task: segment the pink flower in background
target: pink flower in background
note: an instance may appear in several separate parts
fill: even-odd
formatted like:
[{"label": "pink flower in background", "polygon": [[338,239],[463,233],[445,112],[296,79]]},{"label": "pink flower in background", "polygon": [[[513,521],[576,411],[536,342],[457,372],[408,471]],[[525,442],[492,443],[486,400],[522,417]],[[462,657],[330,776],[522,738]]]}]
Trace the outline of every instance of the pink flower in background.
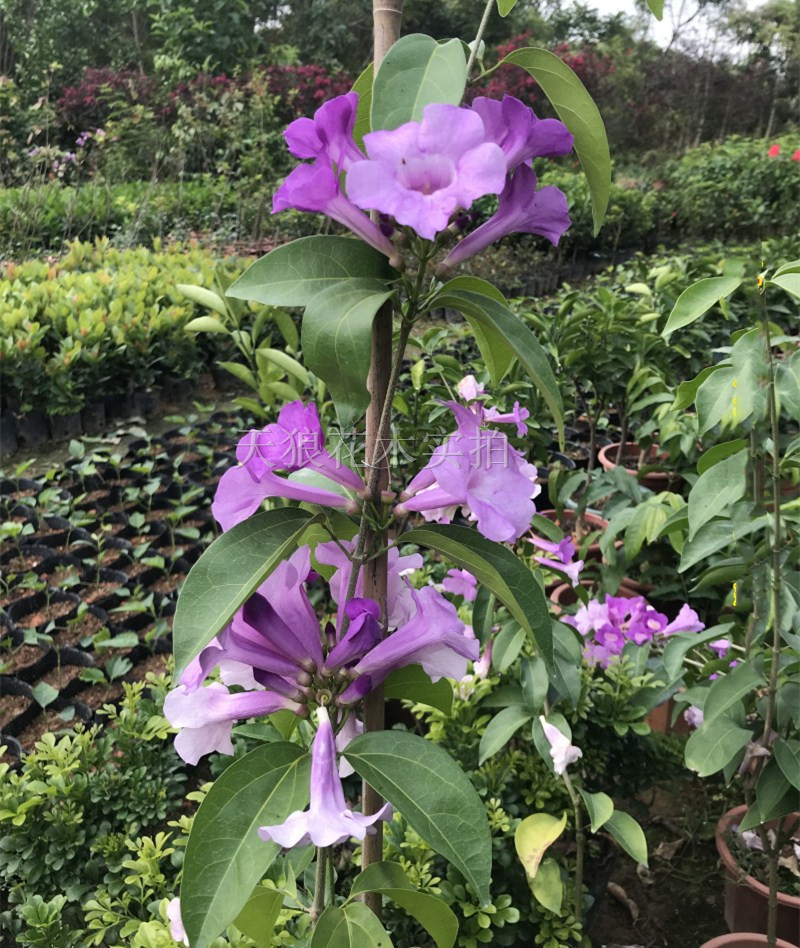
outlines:
[{"label": "pink flower in background", "polygon": [[768,157],[776,157],[780,154],[781,150],[780,144],[776,143],[771,146],[768,151]]},{"label": "pink flower in background", "polygon": [[392,130],[368,132],[363,139],[369,160],[352,163],[347,174],[347,193],[355,205],[367,210],[377,210],[394,218],[399,224],[411,227],[421,236],[430,240],[447,227],[451,216],[459,208],[468,209],[476,199],[489,194],[498,194],[503,188],[506,175],[506,160],[501,147],[487,139],[484,124],[477,112],[446,104],[429,104],[424,108],[422,122],[408,122]]},{"label": "pink flower in background", "polygon": [[557,775],[563,775],[568,766],[575,762],[583,756],[581,749],[571,743],[558,727],[546,721],[545,717],[540,715],[539,719],[546,738],[550,746],[550,753],[553,763],[554,770]]},{"label": "pink flower in background", "polygon": [[474,601],[477,593],[477,580],[472,574],[465,570],[453,568],[449,570],[447,575],[442,584],[443,590],[453,595],[462,596],[465,601]]},{"label": "pink flower in background", "polygon": [[321,707],[317,710],[318,726],[312,747],[310,802],[308,810],[294,812],[281,824],[260,827],[258,833],[262,840],[275,842],[284,848],[313,844],[320,848],[335,845],[352,838],[363,840],[378,820],[391,820],[392,808],[387,802],[377,813],[370,816],[354,813],[347,805],[338,771],[334,734],[327,708]]},{"label": "pink flower in background", "polygon": [[793,161],[800,161],[800,149],[798,149],[792,154],[791,159]]}]

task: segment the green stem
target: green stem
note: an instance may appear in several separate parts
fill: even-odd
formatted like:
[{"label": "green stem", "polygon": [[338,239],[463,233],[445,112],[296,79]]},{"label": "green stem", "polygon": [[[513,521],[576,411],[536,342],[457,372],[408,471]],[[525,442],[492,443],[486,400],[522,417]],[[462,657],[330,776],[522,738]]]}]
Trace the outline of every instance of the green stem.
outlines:
[{"label": "green stem", "polygon": [[568,773],[565,771],[562,776],[572,804],[575,823],[576,845],[576,860],[574,884],[574,914],[578,922],[582,924],[582,916],[583,900],[582,896],[585,846],[586,839],[584,830],[581,800],[573,785]]},{"label": "green stem", "polygon": [[468,78],[477,56],[477,52],[496,0],[488,0],[474,41],[469,56],[466,69],[466,74]]},{"label": "green stem", "polygon": [[313,901],[310,913],[313,925],[315,925],[326,906],[327,874],[327,865],[331,856],[331,851],[330,847],[317,847],[317,856],[315,878],[315,888]]}]

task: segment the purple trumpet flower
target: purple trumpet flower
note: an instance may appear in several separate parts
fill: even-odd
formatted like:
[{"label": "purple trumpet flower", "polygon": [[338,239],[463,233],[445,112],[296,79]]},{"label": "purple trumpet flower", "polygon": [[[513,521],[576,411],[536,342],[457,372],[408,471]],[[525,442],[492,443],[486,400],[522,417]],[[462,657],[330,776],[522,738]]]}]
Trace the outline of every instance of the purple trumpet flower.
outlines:
[{"label": "purple trumpet flower", "polygon": [[354,513],[358,506],[354,500],[328,489],[304,484],[278,476],[276,469],[291,473],[309,469],[352,492],[363,490],[365,486],[361,478],[353,471],[339,462],[324,447],[324,439],[316,407],[297,401],[283,406],[276,421],[260,431],[252,430],[241,439],[237,448],[238,466],[225,472],[219,482],[211,511],[225,531],[255,513],[265,498],[279,497],[345,509]]},{"label": "purple trumpet flower", "polygon": [[508,178],[500,195],[498,210],[491,218],[473,231],[453,248],[442,263],[442,268],[451,268],[463,262],[506,235],[513,233],[526,233],[537,234],[546,238],[554,245],[558,245],[560,238],[570,225],[566,196],[561,190],[553,186],[546,186],[536,190],[537,176],[531,168],[523,164]]},{"label": "purple trumpet flower", "polygon": [[420,664],[426,673],[434,680],[444,677],[460,680],[466,673],[468,660],[477,661],[480,651],[479,642],[464,635],[465,627],[458,617],[455,607],[429,585],[413,595],[417,610],[412,619],[376,645],[352,668],[351,674],[356,678],[337,700],[343,705],[354,704],[384,680],[391,671],[412,664]]},{"label": "purple trumpet flower", "polygon": [[233,723],[238,720],[270,714],[280,709],[300,710],[300,705],[286,697],[266,691],[231,694],[223,684],[214,683],[191,692],[181,684],[167,695],[164,704],[164,714],[172,726],[181,729],[175,740],[175,748],[183,760],[195,765],[203,755],[216,751],[226,754],[233,754],[231,735]]},{"label": "purple trumpet flower", "polygon": [[337,768],[337,757],[334,734],[327,709],[321,706],[318,711],[318,728],[313,742],[309,810],[295,811],[281,824],[260,827],[258,833],[262,840],[275,842],[285,848],[311,844],[321,847],[336,845],[353,837],[362,841],[368,833],[374,832],[373,824],[380,820],[391,820],[392,808],[387,802],[378,812],[369,816],[355,813],[347,806]]},{"label": "purple trumpet flower", "polygon": [[562,122],[554,119],[539,119],[531,109],[513,96],[505,95],[501,101],[484,97],[476,97],[470,107],[481,116],[486,132],[486,137],[500,146],[505,156],[509,173],[524,162],[528,162],[535,157],[555,157],[568,154],[573,148],[573,136]]},{"label": "purple trumpet flower", "polygon": [[726,638],[720,638],[709,643],[709,648],[713,650],[720,659],[725,657],[730,649],[731,645],[731,641]]},{"label": "purple trumpet flower", "polygon": [[488,194],[497,194],[503,189],[506,173],[506,159],[500,146],[487,139],[482,119],[477,112],[446,104],[429,104],[424,108],[422,122],[411,121],[394,129],[371,132],[363,138],[369,159],[352,164],[347,173],[347,194],[360,208],[379,211],[394,218],[399,224],[409,226],[421,236],[430,240],[447,227],[451,217],[458,208],[468,209],[476,199]]},{"label": "purple trumpet flower", "polygon": [[573,540],[568,537],[558,543],[551,542],[532,535],[526,539],[540,549],[552,554],[552,558],[541,556],[534,556],[535,561],[546,568],[561,572],[567,575],[572,585],[577,587],[579,580],[579,575],[584,565],[583,559],[573,562],[575,548]]},{"label": "purple trumpet flower", "polygon": [[[388,550],[387,614],[387,628],[394,629],[408,621],[415,611],[415,606],[410,588],[404,577],[423,566],[423,560],[420,554],[401,555],[396,546]],[[349,585],[352,565],[346,554],[354,550],[354,544],[350,541],[336,543],[332,541],[317,545],[314,553],[316,560],[322,564],[337,567],[329,582],[332,600],[339,605],[338,624],[342,624],[345,597]],[[363,571],[357,581],[355,593],[356,598],[363,596]]]},{"label": "purple trumpet flower", "polygon": [[283,133],[292,156],[302,159],[328,159],[339,171],[346,171],[354,161],[363,161],[365,157],[354,141],[354,128],[357,116],[358,94],[351,92],[325,102],[316,112],[313,119],[302,117],[292,122]]},{"label": "purple trumpet flower", "polygon": [[528,529],[535,511],[533,500],[542,489],[535,483],[537,472],[511,444],[503,433],[481,427],[482,415],[455,403],[447,403],[456,416],[458,428],[444,443],[435,449],[429,463],[411,481],[395,512],[401,516],[408,512],[421,512],[426,519],[449,522],[458,507],[471,519],[477,521],[477,529],[489,539],[501,542],[514,542]]},{"label": "purple trumpet flower", "polygon": [[449,570],[447,575],[442,583],[443,590],[453,595],[462,596],[465,602],[470,602],[475,600],[477,593],[477,580],[472,574],[465,570],[453,568]]}]

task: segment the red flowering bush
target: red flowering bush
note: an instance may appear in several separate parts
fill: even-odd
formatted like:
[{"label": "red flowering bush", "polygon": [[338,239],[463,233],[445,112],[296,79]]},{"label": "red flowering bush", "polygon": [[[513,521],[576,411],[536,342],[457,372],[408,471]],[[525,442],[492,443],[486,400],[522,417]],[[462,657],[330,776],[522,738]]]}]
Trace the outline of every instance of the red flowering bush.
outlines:
[{"label": "red flowering bush", "polygon": [[140,104],[150,105],[156,96],[157,84],[156,79],[133,70],[115,70],[108,68],[88,68],[78,85],[65,87],[57,104],[60,121],[67,127],[81,131],[104,125],[114,106]]}]

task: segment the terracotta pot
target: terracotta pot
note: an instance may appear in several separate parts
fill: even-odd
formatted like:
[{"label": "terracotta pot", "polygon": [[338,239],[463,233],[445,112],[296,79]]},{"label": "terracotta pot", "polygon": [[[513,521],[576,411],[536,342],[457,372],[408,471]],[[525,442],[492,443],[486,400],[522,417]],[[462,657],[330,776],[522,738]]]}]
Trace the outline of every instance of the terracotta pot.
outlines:
[{"label": "terracotta pot", "polygon": [[[743,933],[737,932],[714,938],[704,943],[700,948],[764,948],[768,945],[766,935],[754,933]],[[797,944],[790,943],[782,939],[778,939],[776,948],[797,948]]]},{"label": "terracotta pot", "polygon": [[[683,478],[674,472],[666,471],[652,471],[640,476],[635,468],[626,467],[623,463],[624,470],[632,476],[637,476],[641,484],[656,493],[670,489],[674,489],[683,483]],[[618,442],[603,447],[598,453],[598,459],[604,470],[608,471],[617,467],[616,458],[619,447]],[[638,461],[641,451],[638,444],[634,442],[626,442],[623,447],[622,457]],[[645,462],[651,465],[667,458],[667,454],[659,453],[659,445],[651,445]]]},{"label": "terracotta pot", "polygon": [[[747,811],[745,804],[728,811],[718,822],[715,835],[716,846],[725,870],[725,920],[731,932],[766,932],[769,891],[768,887],[753,877],[746,874],[736,862],[724,837],[727,830],[741,821]],[[785,939],[790,947],[797,946],[800,933],[800,897],[778,892],[778,905],[777,932],[779,938]],[[800,823],[800,813],[795,813],[785,818],[784,825]],[[778,821],[773,821],[766,826],[774,826]],[[764,940],[753,944],[767,944]]]},{"label": "terracotta pot", "polygon": [[682,714],[673,722],[673,716],[675,708],[675,700],[671,697],[666,701],[661,703],[651,710],[644,719],[654,733],[683,735],[688,734],[690,729]]},{"label": "terracotta pot", "polygon": [[[552,521],[563,531],[571,535],[577,548],[579,546],[580,536],[577,531],[576,516],[574,511],[565,508],[561,519],[555,509],[539,511],[540,515]],[[596,530],[603,531],[608,525],[608,521],[596,514],[585,512],[582,519],[584,524],[589,528],[589,532]],[[589,545],[584,558],[590,560],[601,561],[602,557],[599,542],[595,542]],[[622,541],[618,541],[618,545],[622,545]]]}]

